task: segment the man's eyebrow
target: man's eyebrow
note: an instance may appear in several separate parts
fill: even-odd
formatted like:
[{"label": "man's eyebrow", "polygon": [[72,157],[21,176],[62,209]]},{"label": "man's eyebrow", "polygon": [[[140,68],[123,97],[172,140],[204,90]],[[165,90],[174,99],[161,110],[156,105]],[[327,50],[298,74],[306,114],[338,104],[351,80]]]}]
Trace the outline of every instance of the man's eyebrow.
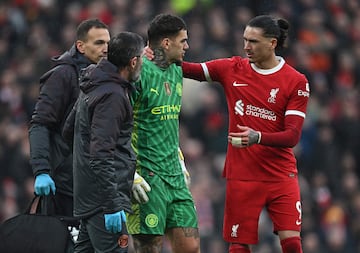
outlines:
[{"label": "man's eyebrow", "polygon": [[242,38],[245,40],[251,42],[257,42],[260,40],[256,39],[251,39],[244,37]]},{"label": "man's eyebrow", "polygon": [[97,44],[101,44],[108,43],[104,40],[95,40],[95,42],[93,43]]}]

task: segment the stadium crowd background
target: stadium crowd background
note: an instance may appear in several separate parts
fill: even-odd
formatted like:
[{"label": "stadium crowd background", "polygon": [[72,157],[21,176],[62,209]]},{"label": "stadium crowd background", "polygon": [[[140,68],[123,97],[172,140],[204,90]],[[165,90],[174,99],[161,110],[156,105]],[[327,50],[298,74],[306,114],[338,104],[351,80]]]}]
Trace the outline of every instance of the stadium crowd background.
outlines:
[{"label": "stadium crowd background", "polygon": [[[360,120],[359,115],[360,59],[360,0],[354,0],[187,0],[57,0],[1,0],[0,9],[0,222],[22,212],[33,195],[33,179],[29,161],[28,124],[39,89],[38,81],[41,74],[49,69],[51,57],[69,48],[74,40],[75,28],[81,20],[92,17],[98,17],[108,25],[112,34],[126,30],[137,32],[145,36],[149,21],[160,12],[174,13],[183,17],[188,25],[190,49],[184,58],[189,61],[201,61],[234,55],[243,55],[242,31],[247,21],[256,14],[272,14],[288,19],[292,26],[287,50],[281,53],[290,64],[305,74],[310,81],[311,93],[306,120],[300,144],[294,148],[298,161],[303,202],[303,243],[304,253],[360,253]],[[224,180],[221,175],[227,141],[227,113],[221,85],[200,83],[186,79],[184,85],[183,108],[181,118],[181,144],[192,179],[191,189],[196,201],[202,242],[202,253],[222,253],[227,251],[221,235],[224,200]],[[272,233],[271,223],[265,212],[261,218],[259,232],[261,241],[255,248],[254,253],[271,253],[280,252],[278,241]],[[169,252],[166,245],[163,252]]]}]

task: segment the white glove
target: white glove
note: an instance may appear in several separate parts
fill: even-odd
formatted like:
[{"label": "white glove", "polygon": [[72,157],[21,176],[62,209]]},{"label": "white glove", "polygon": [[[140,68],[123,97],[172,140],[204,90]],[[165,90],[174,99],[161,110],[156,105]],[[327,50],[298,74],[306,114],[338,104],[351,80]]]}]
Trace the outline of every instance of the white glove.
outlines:
[{"label": "white glove", "polygon": [[145,180],[145,179],[136,172],[135,171],[134,178],[132,189],[133,196],[135,200],[139,203],[144,203],[148,202],[149,199],[147,193],[151,191],[151,187],[150,186]]},{"label": "white glove", "polygon": [[179,160],[184,177],[185,182],[188,188],[190,187],[191,182],[191,178],[189,173],[187,169],[186,168],[184,160],[184,157],[182,152],[180,148],[178,148]]}]

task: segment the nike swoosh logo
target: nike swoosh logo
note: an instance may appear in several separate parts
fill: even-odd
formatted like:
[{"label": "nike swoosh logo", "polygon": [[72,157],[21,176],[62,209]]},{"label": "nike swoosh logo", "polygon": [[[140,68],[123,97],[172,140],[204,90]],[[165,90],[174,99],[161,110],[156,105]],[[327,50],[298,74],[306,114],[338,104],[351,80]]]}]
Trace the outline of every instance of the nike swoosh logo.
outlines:
[{"label": "nike swoosh logo", "polygon": [[248,84],[244,83],[237,83],[235,80],[233,83],[234,88],[235,87],[241,87],[248,86]]},{"label": "nike swoosh logo", "polygon": [[301,225],[302,222],[297,220],[296,221],[296,225]]}]

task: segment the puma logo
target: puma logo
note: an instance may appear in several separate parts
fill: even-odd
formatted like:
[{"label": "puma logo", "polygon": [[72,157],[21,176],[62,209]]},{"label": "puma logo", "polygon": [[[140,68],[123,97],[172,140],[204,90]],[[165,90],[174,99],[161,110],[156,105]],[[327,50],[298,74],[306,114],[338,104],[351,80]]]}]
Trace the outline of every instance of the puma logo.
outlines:
[{"label": "puma logo", "polygon": [[151,87],[150,92],[156,93],[155,94],[159,95],[158,91],[157,90],[157,89],[152,88]]}]

